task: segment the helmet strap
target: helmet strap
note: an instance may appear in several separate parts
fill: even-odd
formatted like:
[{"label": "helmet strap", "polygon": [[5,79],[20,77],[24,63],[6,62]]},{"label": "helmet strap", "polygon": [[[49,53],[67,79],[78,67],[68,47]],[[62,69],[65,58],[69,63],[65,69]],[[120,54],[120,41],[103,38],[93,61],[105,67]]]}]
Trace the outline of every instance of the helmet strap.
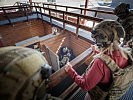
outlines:
[{"label": "helmet strap", "polygon": [[113,26],[112,29],[112,30],[114,34],[114,40],[112,41],[117,40],[118,40],[118,37],[117,32]]}]

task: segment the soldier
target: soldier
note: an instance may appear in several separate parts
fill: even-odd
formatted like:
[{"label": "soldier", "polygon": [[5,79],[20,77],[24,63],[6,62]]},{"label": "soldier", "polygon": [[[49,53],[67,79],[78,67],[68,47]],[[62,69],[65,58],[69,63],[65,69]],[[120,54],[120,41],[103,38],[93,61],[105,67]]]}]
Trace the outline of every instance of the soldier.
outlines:
[{"label": "soldier", "polygon": [[125,30],[126,35],[125,33],[125,36],[122,46],[130,52],[128,53],[131,59],[133,59],[133,13],[130,9],[130,5],[125,3],[122,3],[116,7],[114,11],[114,12],[116,15],[117,17],[118,15],[118,23],[119,21],[124,28]]},{"label": "soldier", "polygon": [[[108,20],[104,21],[95,26],[92,32],[92,36],[95,40],[95,42],[99,50],[97,54],[94,57],[94,59],[89,66],[88,69],[84,75],[85,76],[82,76],[78,75],[76,71],[73,69],[71,64],[69,63],[66,64],[65,70],[67,74],[71,76],[74,81],[83,89],[90,92],[88,93],[93,95],[90,97],[93,98],[97,98],[93,100],[104,100],[107,98],[111,99],[112,100],[117,100],[122,94],[118,92],[120,90],[115,88],[115,89],[109,92],[112,85],[114,86],[120,82],[121,84],[119,84],[120,86],[122,83],[121,77],[118,82],[115,77],[114,79],[114,73],[118,71],[120,70],[118,69],[123,69],[127,67],[128,63],[128,59],[126,54],[122,51],[118,45],[119,43],[120,38],[124,37],[125,33],[125,32],[121,24],[116,21],[115,21]],[[91,91],[96,87],[98,86],[98,88],[94,90],[98,90],[98,92],[94,92],[95,96]],[[125,92],[127,87],[124,87],[125,85],[122,86],[125,88],[123,89]],[[116,92],[113,91],[116,90],[118,90],[118,91]],[[109,93],[110,93],[108,96],[106,95]],[[127,83],[129,82],[128,80]],[[115,81],[113,80],[115,79]],[[101,91],[102,89],[102,93]],[[123,92],[122,90],[121,92]],[[95,94],[96,93],[98,94]]]},{"label": "soldier", "polygon": [[126,45],[126,44],[129,40],[130,42],[133,36],[133,14],[130,9],[130,5],[125,3],[121,3],[121,4],[117,6],[114,10],[115,15],[118,16],[118,22],[120,22],[124,28],[126,33],[126,36],[124,40],[124,44],[122,45]]},{"label": "soldier", "polygon": [[61,99],[57,99],[46,92],[46,90],[48,79],[52,72],[51,73],[52,69],[51,66],[49,66],[44,56],[39,52],[33,49],[20,47],[10,46],[8,47],[4,47],[0,48],[0,100],[59,100]]},{"label": "soldier", "polygon": [[72,49],[71,51],[68,47],[64,46],[66,47],[62,47],[60,50],[59,54],[57,55],[59,55],[60,67],[63,67],[66,63],[72,61],[70,60],[74,59],[74,54],[73,56]]}]

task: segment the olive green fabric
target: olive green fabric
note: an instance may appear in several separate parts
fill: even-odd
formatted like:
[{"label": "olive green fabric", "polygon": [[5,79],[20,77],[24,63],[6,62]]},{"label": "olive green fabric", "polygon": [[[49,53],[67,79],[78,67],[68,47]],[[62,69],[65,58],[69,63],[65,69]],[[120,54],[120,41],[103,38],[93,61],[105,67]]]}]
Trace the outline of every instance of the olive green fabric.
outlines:
[{"label": "olive green fabric", "polygon": [[114,10],[114,12],[118,17],[117,21],[121,23],[125,30],[126,34],[125,41],[123,42],[126,42],[130,40],[133,36],[133,13],[131,9],[130,10],[130,5],[125,3],[121,3],[121,4],[117,6]]},{"label": "olive green fabric", "polygon": [[6,47],[0,48],[0,100],[27,100],[32,99],[32,100],[37,98],[37,95],[39,91],[43,88],[42,94],[45,94],[45,83],[40,74],[40,70],[41,66],[48,62],[46,60],[38,51],[28,48],[19,47],[9,46],[10,47]]},{"label": "olive green fabric", "polygon": [[[112,73],[113,78],[113,82],[110,88],[109,87],[109,91],[106,91],[106,92],[102,90],[102,89],[97,86],[91,90],[89,91],[88,91],[90,95],[92,100],[118,100],[121,96],[125,94],[126,91],[130,88],[131,84],[133,81],[133,65],[127,66],[127,68],[123,69],[119,68],[117,64],[115,63],[113,59],[112,59],[107,55],[103,54],[101,55],[97,54],[94,59],[98,59],[96,58],[100,59],[105,62],[105,63],[111,71]],[[92,64],[94,60],[90,63]]]}]

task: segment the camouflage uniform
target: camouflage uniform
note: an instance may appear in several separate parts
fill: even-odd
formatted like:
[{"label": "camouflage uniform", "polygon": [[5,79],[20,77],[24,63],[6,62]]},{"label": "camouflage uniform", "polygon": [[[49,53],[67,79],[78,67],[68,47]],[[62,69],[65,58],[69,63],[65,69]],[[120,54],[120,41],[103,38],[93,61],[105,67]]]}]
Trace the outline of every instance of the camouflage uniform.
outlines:
[{"label": "camouflage uniform", "polygon": [[60,62],[60,67],[63,67],[66,63],[72,61],[70,60],[74,59],[75,56],[73,55],[72,50],[71,50],[67,47],[62,47],[60,50],[59,55],[58,53],[59,57],[59,62],[60,60],[59,64]]},{"label": "camouflage uniform", "polygon": [[48,100],[47,98],[49,98],[49,100],[57,100],[55,99],[50,99],[53,97],[51,96],[47,96],[46,89],[46,78],[48,78],[51,73],[51,68],[44,57],[41,53],[33,49],[20,47],[10,46],[8,47],[6,47],[0,48],[0,100],[43,100]]},{"label": "camouflage uniform", "polygon": [[[98,87],[97,87],[93,89],[89,92],[92,96],[93,97],[92,100],[107,100],[105,99],[113,100],[117,100],[130,88],[131,84],[133,81],[133,69],[132,65],[123,69],[119,67],[113,59],[105,53],[100,53],[96,55],[94,60],[98,58],[102,60],[107,66],[110,70],[112,74],[113,80],[112,84],[109,89],[109,91],[103,91]],[[97,41],[95,41],[98,47],[99,45],[99,48],[105,48],[105,49],[111,46],[111,42],[112,43],[115,45],[113,46],[118,45],[113,41],[119,41],[120,39],[120,38],[124,37],[125,33],[124,29],[121,25],[121,24],[116,21],[104,21],[102,22],[96,26],[95,27],[92,32],[92,37]],[[118,47],[116,47],[120,49],[118,50],[125,52]],[[108,94],[108,96],[106,95]],[[107,99],[106,97],[107,96]]]},{"label": "camouflage uniform", "polygon": [[126,44],[131,38],[132,40],[133,34],[133,14],[130,10],[130,5],[128,4],[122,3],[116,7],[114,11],[114,12],[118,17],[118,22],[120,22],[124,28],[126,33],[126,36],[124,40],[124,44]]}]

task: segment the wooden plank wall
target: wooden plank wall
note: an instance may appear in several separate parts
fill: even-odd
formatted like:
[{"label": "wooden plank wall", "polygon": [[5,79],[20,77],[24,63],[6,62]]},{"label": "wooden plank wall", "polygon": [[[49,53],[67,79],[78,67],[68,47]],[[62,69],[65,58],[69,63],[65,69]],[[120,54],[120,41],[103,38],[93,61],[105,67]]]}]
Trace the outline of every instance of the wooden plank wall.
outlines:
[{"label": "wooden plank wall", "polygon": [[69,41],[69,34],[62,33],[62,34],[56,36],[50,39],[44,40],[46,41],[41,41],[41,45],[45,44],[43,45],[45,45],[51,50],[55,53],[57,52],[59,48],[63,46],[67,46],[70,47],[68,43]]},{"label": "wooden plank wall", "polygon": [[76,57],[82,53],[86,50],[91,46],[91,43],[78,37],[76,34],[69,31],[66,31],[65,29],[65,31],[61,33],[61,34],[49,39],[42,41],[40,41],[40,46],[41,50],[45,52],[45,53],[44,55],[50,65],[52,64],[51,61],[51,59],[48,51],[49,51],[48,49],[52,50],[55,54],[57,54],[59,50],[62,46],[66,46],[72,49],[73,53]]},{"label": "wooden plank wall", "polygon": [[[75,55],[77,56],[84,52],[86,50],[91,46],[91,42],[90,44],[89,42],[77,37],[76,35],[71,35],[70,38],[69,42],[71,43],[69,43],[70,45],[70,46],[72,49]],[[71,33],[68,31],[66,31],[66,33]]]},{"label": "wooden plank wall", "polygon": [[44,31],[47,35],[48,34],[52,33],[52,27],[50,23],[43,21],[43,25]]},{"label": "wooden plank wall", "polygon": [[59,35],[47,40],[43,41],[41,41],[41,45],[45,45],[46,46],[55,53],[57,54],[58,53],[58,49],[63,46],[67,46],[72,49],[74,54],[76,55],[74,56],[77,56],[82,53],[91,46],[91,43],[88,42],[84,40],[79,38],[75,35],[73,35],[75,34],[68,31],[65,31],[65,32]]},{"label": "wooden plank wall", "polygon": [[36,36],[43,36],[48,34],[52,32],[51,26],[47,23],[46,22],[42,22],[42,20],[31,20],[27,22],[23,22],[15,23],[12,25],[4,25],[0,26],[0,34],[2,37],[2,42],[4,46],[14,45],[17,42],[22,41],[29,38]]},{"label": "wooden plank wall", "polygon": [[50,66],[51,64],[52,66],[51,58],[50,57],[49,50],[47,49],[49,49],[55,53],[55,55],[57,51],[58,53],[58,49],[63,46],[66,46],[71,47],[69,46],[69,42],[70,38],[69,40],[69,34],[61,33],[61,34],[54,37],[53,38],[42,41],[40,41],[40,46],[41,50],[45,52],[45,54],[44,55],[47,60]]}]

